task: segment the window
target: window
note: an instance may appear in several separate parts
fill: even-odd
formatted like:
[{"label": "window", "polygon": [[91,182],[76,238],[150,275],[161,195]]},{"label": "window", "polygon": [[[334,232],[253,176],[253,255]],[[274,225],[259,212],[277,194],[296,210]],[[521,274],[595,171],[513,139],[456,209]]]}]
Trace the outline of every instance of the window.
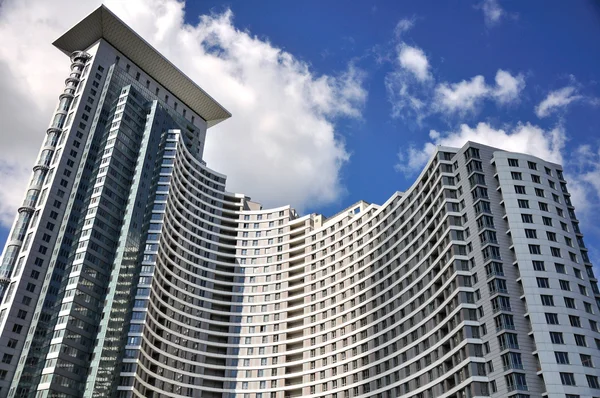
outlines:
[{"label": "window", "polygon": [[547,324],[552,324],[554,325],[559,324],[558,315],[554,313],[545,313],[545,316]]},{"label": "window", "polygon": [[562,257],[561,254],[560,248],[550,247],[552,256],[557,257]]},{"label": "window", "polygon": [[557,195],[553,193],[552,192],[552,197],[555,202],[560,203],[560,197]]},{"label": "window", "polygon": [[560,375],[561,381],[563,385],[575,386],[575,381],[573,373],[567,373],[561,372]]},{"label": "window", "polygon": [[581,328],[581,322],[579,317],[577,316],[569,315],[569,318],[571,326]]},{"label": "window", "polygon": [[549,212],[547,203],[541,202],[537,203],[539,204],[539,209],[542,211],[544,211]]},{"label": "window", "polygon": [[530,214],[521,214],[522,222],[525,223],[533,223],[533,216]]},{"label": "window", "polygon": [[545,271],[545,265],[543,261],[533,261],[533,266],[535,271]]},{"label": "window", "polygon": [[547,306],[554,306],[553,296],[551,295],[540,295],[541,299],[542,305]]},{"label": "window", "polygon": [[526,191],[525,186],[517,185],[515,185],[515,192],[518,194],[526,194]]},{"label": "window", "polygon": [[509,166],[514,167],[519,167],[518,159],[513,159],[509,158],[508,161]]},{"label": "window", "polygon": [[560,364],[570,364],[568,354],[567,352],[555,352],[555,358],[557,363]]},{"label": "window", "polygon": [[570,282],[566,280],[559,280],[559,284],[561,288],[561,290],[568,291],[572,290],[571,289],[570,286]]},{"label": "window", "polygon": [[529,208],[529,202],[528,200],[520,199],[519,198],[518,203],[519,208]]},{"label": "window", "polygon": [[571,239],[567,237],[564,237],[565,241],[565,244],[570,247],[573,247],[573,244]]},{"label": "window", "polygon": [[584,367],[594,367],[593,365],[592,358],[590,355],[584,354],[580,354],[580,356],[581,362]]},{"label": "window", "polygon": [[575,300],[571,298],[567,297],[564,298],[565,306],[568,308],[572,309],[576,309],[575,302]]},{"label": "window", "polygon": [[522,173],[518,172],[511,172],[511,176],[513,180],[522,180]]},{"label": "window", "polygon": [[538,287],[541,288],[549,288],[549,282],[548,278],[542,278],[538,277],[537,279],[536,277]]},{"label": "window", "polygon": [[587,375],[586,376],[589,387],[596,389],[600,389],[600,384],[597,376]]},{"label": "window", "polygon": [[561,332],[550,332],[551,342],[554,344],[564,344],[564,340],[563,335]]},{"label": "window", "polygon": [[9,364],[10,364],[14,356],[6,353],[3,355],[2,362],[2,363]]},{"label": "window", "polygon": [[538,238],[537,237],[537,235],[536,230],[532,229],[525,229],[525,233],[527,238],[534,239]]},{"label": "window", "polygon": [[588,296],[587,289],[584,285],[578,285],[580,293],[583,295]]},{"label": "window", "polygon": [[556,233],[547,231],[546,233],[547,237],[548,240],[551,241],[555,242],[557,241],[556,237]]},{"label": "window", "polygon": [[529,248],[529,250],[530,254],[534,254],[539,255],[541,254],[541,250],[540,245],[531,245],[530,243]]},{"label": "window", "polygon": [[575,334],[574,337],[575,337],[575,341],[577,345],[583,347],[587,347],[587,344],[586,339],[584,335]]},{"label": "window", "polygon": [[528,168],[532,170],[537,170],[537,164],[534,162],[530,161],[526,162],[528,163]]},{"label": "window", "polygon": [[566,271],[565,266],[566,265],[562,264],[555,263],[556,272],[562,274],[566,274]]},{"label": "window", "polygon": [[540,188],[536,188],[535,191],[535,196],[540,196],[538,197],[542,198],[546,195],[544,195],[544,190]]}]

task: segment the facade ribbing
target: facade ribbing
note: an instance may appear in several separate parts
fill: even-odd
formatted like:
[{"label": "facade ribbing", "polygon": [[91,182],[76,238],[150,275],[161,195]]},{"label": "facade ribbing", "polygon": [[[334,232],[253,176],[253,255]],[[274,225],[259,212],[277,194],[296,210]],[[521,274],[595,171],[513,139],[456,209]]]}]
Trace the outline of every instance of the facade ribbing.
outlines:
[{"label": "facade ribbing", "polygon": [[[600,294],[560,164],[471,142],[460,148],[438,147],[411,188],[395,193],[383,206],[360,202],[329,218],[314,214],[300,216],[289,206],[266,210],[245,196],[226,191],[226,177],[206,167],[202,156],[207,129],[229,114],[195,85],[178,84],[176,68],[148,73],[159,53],[144,58],[130,46],[134,33],[103,7],[99,9],[113,33],[103,33],[71,56],[71,70],[43,144],[23,206],[19,209],[0,263],[0,348],[0,397],[217,397],[221,398],[348,397],[553,397],[567,398],[600,396],[597,368],[600,364]],[[72,29],[76,32],[93,30],[88,18]]]}]

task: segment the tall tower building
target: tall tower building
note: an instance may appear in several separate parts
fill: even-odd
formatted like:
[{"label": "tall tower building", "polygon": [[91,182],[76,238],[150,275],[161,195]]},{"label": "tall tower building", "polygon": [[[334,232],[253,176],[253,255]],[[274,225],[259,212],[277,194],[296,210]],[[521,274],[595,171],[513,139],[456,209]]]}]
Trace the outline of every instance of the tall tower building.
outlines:
[{"label": "tall tower building", "polygon": [[438,147],[414,185],[404,193],[396,192],[383,206],[360,202],[331,217],[312,214],[300,216],[288,206],[267,210],[243,195],[227,192],[223,175],[208,168],[202,159],[206,130],[231,115],[107,9],[102,6],[53,43],[71,59],[71,67],[33,172],[31,181],[0,260],[0,397],[217,397],[221,398],[354,397],[466,398],[483,397],[600,398],[599,372],[600,362],[600,294],[560,165],[470,142],[461,148]]}]

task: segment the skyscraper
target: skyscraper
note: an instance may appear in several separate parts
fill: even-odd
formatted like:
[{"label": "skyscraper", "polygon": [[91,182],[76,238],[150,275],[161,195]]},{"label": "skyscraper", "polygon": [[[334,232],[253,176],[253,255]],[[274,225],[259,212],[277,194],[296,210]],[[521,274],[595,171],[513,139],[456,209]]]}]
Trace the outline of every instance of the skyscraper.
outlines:
[{"label": "skyscraper", "polygon": [[109,11],[102,6],[53,43],[71,58],[71,70],[48,130],[23,204],[16,217],[0,263],[2,302],[0,309],[0,396],[19,397],[287,397],[540,397],[600,397],[597,368],[600,364],[600,293],[560,166],[528,155],[511,153],[472,142],[460,148],[438,147],[414,185],[404,193],[397,192],[382,206],[360,202],[331,217],[312,214],[301,216],[288,206],[266,210],[246,196],[225,191],[225,177],[207,167],[202,158],[207,129],[231,115]]}]

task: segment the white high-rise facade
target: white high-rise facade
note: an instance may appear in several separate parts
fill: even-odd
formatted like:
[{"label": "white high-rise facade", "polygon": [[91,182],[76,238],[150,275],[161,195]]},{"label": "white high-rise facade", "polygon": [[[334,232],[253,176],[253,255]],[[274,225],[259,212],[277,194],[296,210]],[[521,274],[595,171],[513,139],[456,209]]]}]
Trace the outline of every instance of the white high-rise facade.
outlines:
[{"label": "white high-rise facade", "polygon": [[404,193],[395,193],[383,206],[360,202],[330,218],[313,214],[300,217],[290,206],[266,210],[245,196],[225,191],[225,177],[207,167],[202,158],[207,129],[231,115],[103,6],[59,38],[54,44],[71,57],[72,65],[33,172],[32,179],[0,260],[0,397],[217,397],[221,398],[348,397],[524,397],[576,398],[599,397],[600,337],[600,294],[560,165],[474,143],[458,148],[438,147],[414,185]]}]

